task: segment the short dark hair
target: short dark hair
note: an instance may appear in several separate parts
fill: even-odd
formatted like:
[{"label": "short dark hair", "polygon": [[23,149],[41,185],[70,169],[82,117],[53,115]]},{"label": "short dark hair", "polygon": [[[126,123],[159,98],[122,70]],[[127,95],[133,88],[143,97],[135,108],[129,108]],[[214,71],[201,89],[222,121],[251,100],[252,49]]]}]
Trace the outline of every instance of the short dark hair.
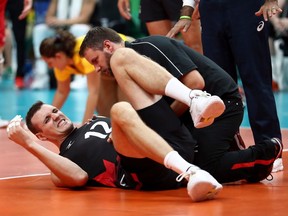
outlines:
[{"label": "short dark hair", "polygon": [[105,40],[109,40],[112,42],[117,43],[121,43],[122,39],[117,32],[112,29],[104,27],[98,26],[89,30],[84,39],[82,43],[80,48],[79,55],[82,57],[84,57],[84,52],[85,54],[86,49],[91,48],[94,50],[103,50],[103,43]]},{"label": "short dark hair", "polygon": [[69,31],[63,30],[58,30],[56,34],[56,36],[50,37],[47,38],[42,41],[40,47],[40,52],[41,56],[48,57],[48,58],[55,57],[56,53],[61,52],[65,53],[68,57],[72,58],[74,54],[74,48],[76,44],[76,39]]},{"label": "short dark hair", "polygon": [[26,118],[26,124],[29,130],[34,134],[37,134],[35,133],[39,132],[37,128],[32,124],[31,120],[32,118],[39,109],[40,111],[40,109],[44,103],[42,101],[38,101],[32,105],[28,111],[25,120]]}]

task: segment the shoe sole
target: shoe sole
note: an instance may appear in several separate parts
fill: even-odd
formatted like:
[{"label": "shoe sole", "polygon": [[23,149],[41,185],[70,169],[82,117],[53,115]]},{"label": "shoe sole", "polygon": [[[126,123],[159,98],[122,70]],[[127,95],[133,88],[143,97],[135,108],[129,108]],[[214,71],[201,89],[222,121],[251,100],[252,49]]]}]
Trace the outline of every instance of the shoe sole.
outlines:
[{"label": "shoe sole", "polygon": [[212,96],[210,100],[203,109],[197,119],[195,119],[194,126],[196,128],[203,128],[209,126],[213,123],[215,118],[219,117],[225,110],[225,106],[223,102],[220,98],[216,96]]},{"label": "shoe sole", "polygon": [[272,173],[276,173],[284,170],[284,166],[282,165],[276,168],[277,169],[272,169],[271,173],[272,171]]},{"label": "shoe sole", "polygon": [[[193,193],[192,193],[188,191],[188,193],[191,198],[194,202],[198,202],[208,200],[214,199],[217,194],[221,191],[223,187],[220,185],[221,186],[216,186],[210,182],[206,182],[202,181],[203,182],[198,182],[198,183],[194,185]],[[199,194],[200,194],[200,196],[196,196]]]}]

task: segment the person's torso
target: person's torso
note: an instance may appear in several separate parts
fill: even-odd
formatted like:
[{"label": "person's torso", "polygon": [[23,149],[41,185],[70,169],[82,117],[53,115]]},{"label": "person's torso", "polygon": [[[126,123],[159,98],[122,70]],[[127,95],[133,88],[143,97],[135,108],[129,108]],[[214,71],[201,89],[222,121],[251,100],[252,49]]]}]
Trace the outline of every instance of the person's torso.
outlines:
[{"label": "person's torso", "polygon": [[90,182],[97,182],[98,184],[112,187],[116,187],[115,183],[115,175],[117,163],[117,154],[113,146],[113,144],[108,142],[107,140],[112,130],[109,118],[97,117],[97,119],[85,124],[81,127],[74,130],[71,134],[62,144],[60,148],[60,155],[68,158],[74,162],[87,172],[89,177]]},{"label": "person's torso", "polygon": [[131,43],[125,43],[125,47],[131,48],[136,51],[140,54],[146,56],[150,58],[165,68],[173,75],[179,79],[184,75],[195,69],[199,71],[203,78],[205,82],[205,88],[204,90],[211,94],[221,96],[219,97],[239,98],[238,87],[231,77],[221,68],[215,63],[206,57],[186,46],[180,41],[161,36],[151,36],[139,39],[138,39]]}]

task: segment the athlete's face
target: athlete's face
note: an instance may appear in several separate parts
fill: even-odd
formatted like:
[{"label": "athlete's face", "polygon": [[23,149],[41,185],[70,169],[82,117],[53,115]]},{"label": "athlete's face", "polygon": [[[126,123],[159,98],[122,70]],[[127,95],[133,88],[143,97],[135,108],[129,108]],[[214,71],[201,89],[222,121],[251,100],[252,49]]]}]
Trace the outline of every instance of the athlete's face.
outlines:
[{"label": "athlete's face", "polygon": [[58,53],[56,53],[55,57],[47,57],[43,56],[42,59],[45,61],[49,68],[58,68],[56,69],[63,70],[69,63],[69,59],[64,53],[60,52]]},{"label": "athlete's face", "polygon": [[106,75],[113,76],[112,71],[110,65],[110,59],[112,55],[112,53],[105,51],[98,50],[94,50],[90,48],[87,48],[84,54],[84,58],[91,64],[94,66],[96,71],[99,72],[100,72]]},{"label": "athlete's face", "polygon": [[43,140],[47,140],[52,142],[56,140],[57,141],[62,141],[71,133],[74,128],[73,124],[68,117],[67,117],[59,110],[53,106],[46,104],[45,104],[41,106],[41,107],[34,115],[31,120],[32,124],[40,131],[35,135],[40,139]]}]

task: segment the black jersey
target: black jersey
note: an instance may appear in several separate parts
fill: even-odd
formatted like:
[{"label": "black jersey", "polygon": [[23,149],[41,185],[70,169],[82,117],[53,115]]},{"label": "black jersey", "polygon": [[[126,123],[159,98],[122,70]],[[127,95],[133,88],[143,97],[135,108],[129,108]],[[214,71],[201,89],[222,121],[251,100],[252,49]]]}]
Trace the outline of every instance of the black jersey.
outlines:
[{"label": "black jersey", "polygon": [[200,54],[189,47],[184,45],[181,41],[162,36],[150,36],[146,37],[137,39],[131,43],[125,41],[125,46],[134,50],[140,54],[148,57],[156,62],[165,68],[170,73],[178,79],[187,73],[191,72],[192,70],[197,69],[202,76],[205,82],[205,91],[214,95],[217,95],[223,99],[226,98],[232,99],[233,98],[240,98],[238,91],[238,86],[234,81],[225,71],[212,61],[206,57]]},{"label": "black jersey", "polygon": [[117,183],[116,175],[117,169],[117,154],[114,148],[112,143],[106,142],[112,130],[110,122],[110,119],[102,117],[97,117],[97,119],[85,124],[81,127],[74,130],[66,140],[61,144],[60,149],[60,155],[70,159],[70,160],[74,162],[87,172],[89,177],[90,182],[98,183],[99,185],[103,185],[112,187],[116,187]]}]

